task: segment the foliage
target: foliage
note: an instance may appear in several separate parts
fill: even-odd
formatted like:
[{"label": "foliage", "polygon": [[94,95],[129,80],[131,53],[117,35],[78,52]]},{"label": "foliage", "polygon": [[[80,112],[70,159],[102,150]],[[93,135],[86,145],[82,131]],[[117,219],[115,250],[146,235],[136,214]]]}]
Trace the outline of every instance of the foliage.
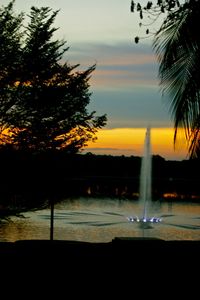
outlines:
[{"label": "foliage", "polygon": [[176,140],[177,131],[179,127],[185,128],[186,136],[189,142],[189,152],[191,157],[199,156],[200,152],[199,146],[200,138],[200,72],[198,67],[200,62],[200,38],[197,30],[199,21],[200,11],[200,3],[196,0],[192,6],[185,5],[177,11],[172,13],[168,16],[158,32],[157,32],[154,45],[160,65],[159,72],[164,92],[170,95],[170,106],[173,117],[174,115],[175,139]]},{"label": "foliage", "polygon": [[12,98],[8,97],[11,88],[19,77],[19,72],[21,61],[21,42],[22,34],[21,30],[23,18],[23,14],[15,15],[13,9],[14,0],[4,8],[0,8],[0,62],[0,134],[6,129],[8,124],[5,121],[6,113],[10,110],[14,103]]},{"label": "foliage", "polygon": [[[200,39],[197,31],[200,12],[200,2],[195,0],[181,1],[165,0],[167,1],[159,1],[155,4],[148,2],[143,8],[139,3],[136,10],[140,13],[140,17],[143,18],[143,12],[148,13],[155,18],[166,12],[162,25],[154,34],[153,46],[158,58],[159,64],[159,74],[163,91],[170,96],[170,107],[174,122],[175,133],[174,136],[174,142],[176,142],[178,128],[184,128],[189,145],[188,151],[191,157],[199,157],[200,153],[200,76],[199,72],[200,52]],[[132,0],[132,12],[135,5]],[[136,37],[136,42],[139,42],[139,37]]]},{"label": "foliage", "polygon": [[[131,1],[130,10],[133,14],[135,12],[139,14],[139,17],[143,22],[144,23],[140,22],[139,25],[141,28],[142,26],[146,27],[145,34],[147,35],[146,37],[142,37],[136,36],[135,38],[135,42],[138,43],[139,42],[141,38],[145,38],[150,35],[154,35],[157,31],[151,32],[150,27],[160,18],[166,17],[166,15],[171,13],[171,12],[179,10],[181,6],[181,1],[177,0],[164,0],[148,1],[146,0],[144,6],[141,2],[137,2]],[[148,20],[144,22],[145,19],[146,17]]]},{"label": "foliage", "polygon": [[[76,68],[80,66],[62,62],[63,56],[69,48],[65,46],[65,41],[52,40],[54,33],[57,29],[52,26],[59,11],[52,12],[51,8],[45,7],[40,8],[32,7],[29,16],[30,20],[23,34],[19,34],[22,23],[19,22],[19,28],[16,29],[18,39],[16,44],[15,40],[7,41],[7,46],[18,47],[19,56],[17,66],[13,65],[12,75],[14,79],[8,83],[4,83],[0,92],[0,100],[5,102],[5,109],[1,113],[1,124],[3,128],[7,128],[5,144],[10,143],[20,149],[28,149],[34,152],[43,151],[50,149],[65,149],[67,152],[74,153],[78,152],[90,140],[95,140],[95,134],[97,130],[106,124],[106,115],[99,116],[95,116],[95,111],[89,113],[86,106],[90,103],[89,80],[96,66],[94,65],[83,71],[77,71]],[[13,23],[15,18],[10,10],[10,17]],[[15,57],[12,52],[12,57],[15,64]],[[5,27],[5,37],[8,34]]]}]

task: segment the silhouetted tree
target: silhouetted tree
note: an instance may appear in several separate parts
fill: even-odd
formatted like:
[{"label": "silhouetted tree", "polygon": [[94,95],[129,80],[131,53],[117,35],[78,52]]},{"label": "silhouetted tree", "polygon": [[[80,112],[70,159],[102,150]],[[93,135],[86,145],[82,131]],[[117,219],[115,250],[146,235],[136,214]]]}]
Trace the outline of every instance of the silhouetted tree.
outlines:
[{"label": "silhouetted tree", "polygon": [[8,127],[6,120],[7,114],[15,103],[15,99],[13,97],[9,97],[12,87],[15,83],[19,76],[19,71],[21,63],[21,42],[22,34],[21,29],[23,18],[23,14],[15,15],[13,9],[14,0],[5,7],[0,8],[0,130],[1,140],[3,143],[4,135],[2,134]]},{"label": "silhouetted tree", "polygon": [[20,62],[20,74],[10,88],[7,98],[14,103],[11,109],[7,112],[5,120],[9,128],[9,132],[11,143],[20,149],[29,149],[34,152],[43,151],[50,149],[64,149],[71,153],[76,153],[90,140],[95,139],[95,134],[97,130],[106,124],[106,115],[99,116],[95,116],[96,111],[88,112],[87,107],[90,101],[89,82],[91,74],[95,69],[95,64],[84,71],[78,71],[74,70],[80,65],[72,65],[62,62],[63,56],[69,48],[64,46],[66,41],[52,40],[53,34],[57,29],[52,26],[59,11],[53,11],[47,7],[38,8],[32,7],[29,15],[30,19],[23,37],[24,41],[21,51]]},{"label": "silhouetted tree", "polygon": [[157,33],[154,45],[160,64],[159,73],[164,92],[170,95],[171,109],[173,117],[174,115],[175,137],[176,138],[178,128],[183,127],[185,130],[186,136],[189,143],[189,153],[191,157],[199,156],[200,152],[200,79],[200,72],[199,68],[200,58],[200,37],[197,29],[200,15],[200,1],[191,1],[192,5],[184,5],[181,10],[175,11],[168,16],[160,29]]},{"label": "silhouetted tree", "polygon": [[[141,21],[139,24],[140,27],[144,27],[145,29],[145,36],[136,36],[135,38],[135,42],[138,43],[141,39],[146,38],[150,36],[154,36],[157,32],[154,28],[152,32],[151,27],[156,24],[160,17],[162,24],[163,22],[163,18],[164,18],[169,14],[174,11],[181,9],[182,5],[181,5],[179,0],[159,0],[149,1],[145,0],[147,1],[142,1],[134,2],[136,1],[131,1],[130,10],[133,14],[135,12],[139,14],[139,19],[140,17]],[[188,2],[187,0],[184,2]]]},{"label": "silhouetted tree", "polygon": [[[191,157],[200,156],[200,73],[198,68],[200,60],[200,38],[197,30],[200,16],[200,2],[196,0],[186,0],[181,2],[174,0],[158,0],[155,5],[151,0],[143,7],[139,4],[136,7],[142,19],[144,12],[150,13],[154,20],[160,16],[160,14],[166,13],[164,20],[161,26],[155,33],[153,44],[155,50],[158,57],[159,65],[159,72],[163,93],[169,94],[170,98],[170,107],[174,122],[175,131],[174,138],[174,142],[176,142],[178,128],[184,128],[187,139],[189,143],[189,153]],[[136,37],[134,41],[139,42],[139,37]],[[133,0],[131,6],[135,6]]]}]

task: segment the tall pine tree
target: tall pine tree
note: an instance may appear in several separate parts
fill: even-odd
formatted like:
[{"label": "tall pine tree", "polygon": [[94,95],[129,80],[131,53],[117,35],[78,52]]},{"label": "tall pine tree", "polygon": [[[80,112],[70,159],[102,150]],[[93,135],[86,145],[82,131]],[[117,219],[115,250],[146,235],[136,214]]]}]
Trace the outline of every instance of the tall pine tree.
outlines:
[{"label": "tall pine tree", "polygon": [[[15,98],[10,96],[14,94],[13,87],[19,78],[19,72],[21,64],[21,47],[22,29],[23,14],[15,15],[13,8],[14,0],[5,7],[0,8],[0,126],[1,142],[4,142],[4,136],[3,132],[8,129],[7,117],[12,108],[15,103]],[[7,139],[8,142],[8,136]]]},{"label": "tall pine tree", "polygon": [[97,130],[106,124],[106,115],[99,116],[95,116],[96,111],[89,113],[87,107],[90,101],[89,80],[93,71],[95,70],[95,64],[84,71],[77,71],[78,64],[73,66],[66,63],[60,63],[63,56],[68,49],[65,45],[65,41],[53,40],[53,34],[57,29],[52,26],[59,11],[53,11],[47,7],[38,8],[32,7],[30,13],[30,21],[26,29],[24,43],[21,49],[20,66],[19,70],[20,74],[12,86],[9,97],[14,104],[7,114],[6,121],[9,127],[9,134],[12,144],[21,149],[28,149],[35,152],[51,149],[64,149],[70,153],[76,153],[90,140],[95,139],[95,134]]}]

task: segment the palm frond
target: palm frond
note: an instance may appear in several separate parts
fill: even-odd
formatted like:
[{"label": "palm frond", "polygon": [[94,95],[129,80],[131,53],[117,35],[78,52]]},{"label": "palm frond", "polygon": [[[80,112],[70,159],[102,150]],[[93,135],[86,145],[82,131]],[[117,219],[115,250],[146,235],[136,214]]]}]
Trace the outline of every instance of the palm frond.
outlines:
[{"label": "palm frond", "polygon": [[159,72],[160,82],[163,92],[170,96],[170,104],[169,108],[174,120],[174,129],[175,127],[174,139],[175,143],[178,128],[184,128],[186,136],[190,143],[189,151],[192,155],[196,152],[195,147],[197,147],[198,143],[195,139],[199,139],[200,135],[196,132],[198,121],[200,118],[200,71],[199,67],[200,59],[200,38],[197,32],[197,27],[200,10],[200,6],[198,3],[196,8],[187,7],[169,14],[165,21],[156,35],[153,45],[159,61]]}]

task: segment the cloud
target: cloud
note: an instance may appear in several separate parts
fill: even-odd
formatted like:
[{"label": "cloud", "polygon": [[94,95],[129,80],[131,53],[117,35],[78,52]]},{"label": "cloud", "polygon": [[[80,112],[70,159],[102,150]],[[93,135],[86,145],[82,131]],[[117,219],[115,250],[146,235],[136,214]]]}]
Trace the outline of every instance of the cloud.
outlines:
[{"label": "cloud", "polygon": [[132,61],[135,64],[141,64],[150,62],[153,63],[155,62],[155,56],[152,50],[152,47],[148,44],[136,45],[133,43],[125,41],[121,41],[114,43],[103,43],[97,42],[91,43],[73,43],[73,45],[69,45],[69,50],[65,55],[71,59],[81,61],[85,64],[93,62],[96,62],[101,65],[104,61],[107,65],[111,62],[115,61],[115,64],[130,64]]},{"label": "cloud", "polygon": [[168,107],[168,103],[166,99],[162,98],[158,78],[158,66],[156,62],[156,58],[149,44],[136,45],[127,42],[109,43],[105,43],[75,44],[69,50],[69,54],[68,60],[74,63],[80,63],[80,68],[84,69],[96,63],[96,69],[93,73],[90,79],[90,88],[92,92],[91,101],[88,108],[96,111],[98,115],[106,113],[108,118],[107,128],[126,127],[145,127],[150,124],[154,127],[171,127],[171,122]]},{"label": "cloud", "polygon": [[107,128],[126,127],[145,127],[148,125],[152,125],[152,127],[170,127],[171,123],[170,116],[168,112],[166,103],[161,100],[160,95],[157,90],[153,87],[144,87],[143,89],[137,88],[131,90],[111,91],[104,91],[98,90],[93,92],[89,106],[89,109],[97,111],[98,114],[106,113],[108,118]]},{"label": "cloud", "polygon": [[83,148],[83,153],[87,153],[90,152],[97,155],[104,155],[121,156],[123,155],[128,156],[137,156],[141,155],[141,153],[132,149],[120,148],[114,148],[110,147],[104,148],[96,148],[88,147],[84,149]]},{"label": "cloud", "polygon": [[91,78],[91,87],[94,89],[125,89],[128,87],[150,85],[158,85],[157,70],[156,58],[150,46],[148,45],[137,46],[131,43],[125,42],[118,42],[120,43],[109,44],[97,43],[91,44],[73,45],[66,54],[69,61],[73,63],[80,63],[80,68],[84,69],[96,63],[96,69]]},{"label": "cloud", "polygon": [[102,148],[94,147],[88,147],[87,150],[94,151],[99,151],[97,150],[106,151],[108,150],[109,151],[115,151],[122,150],[118,148],[106,147],[100,147]]}]

